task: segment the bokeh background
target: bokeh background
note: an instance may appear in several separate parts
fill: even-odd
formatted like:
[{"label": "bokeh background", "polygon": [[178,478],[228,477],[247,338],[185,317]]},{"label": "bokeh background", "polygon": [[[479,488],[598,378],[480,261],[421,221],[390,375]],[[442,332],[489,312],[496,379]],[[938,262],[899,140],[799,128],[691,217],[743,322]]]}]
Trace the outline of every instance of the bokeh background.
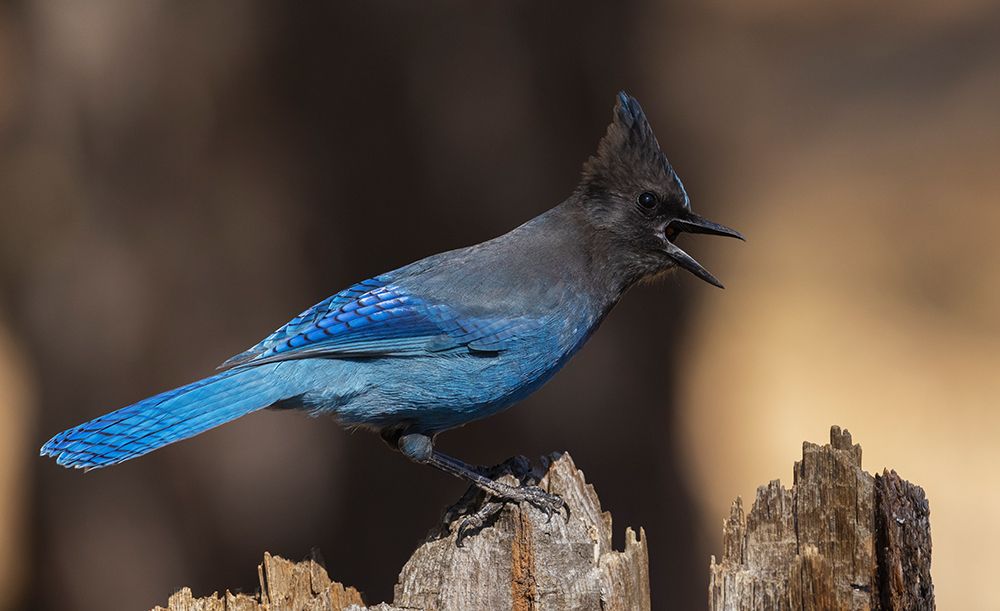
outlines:
[{"label": "bokeh background", "polygon": [[362,589],[373,603],[390,597],[397,570],[462,484],[392,454],[371,434],[347,434],[331,421],[264,412],[134,462],[85,475],[36,457],[39,445],[58,430],[203,375],[310,304],[351,283],[431,253],[492,238],[563,199],[610,119],[614,93],[624,87],[639,97],[700,212],[745,231],[750,242],[690,239],[687,244],[729,287],[722,293],[685,275],[631,292],[584,351],[547,387],[509,412],[441,437],[442,448],[476,463],[569,448],[622,528],[642,524],[650,537],[654,605],[660,609],[704,608],[709,554],[720,552],[721,522],[732,499],[776,477],[787,481],[802,440],[824,441],[831,423],[848,427],[863,446],[869,471],[888,466],[925,487],[931,501],[936,595],[942,609],[1000,609],[996,573],[1000,396],[1000,6],[990,0],[804,3],[787,0],[676,2],[283,3],[68,0],[0,4],[0,609],[105,609],[109,591],[120,609],[147,609],[184,584],[201,594],[224,588],[253,590],[264,550],[298,559],[320,547],[332,576]]}]

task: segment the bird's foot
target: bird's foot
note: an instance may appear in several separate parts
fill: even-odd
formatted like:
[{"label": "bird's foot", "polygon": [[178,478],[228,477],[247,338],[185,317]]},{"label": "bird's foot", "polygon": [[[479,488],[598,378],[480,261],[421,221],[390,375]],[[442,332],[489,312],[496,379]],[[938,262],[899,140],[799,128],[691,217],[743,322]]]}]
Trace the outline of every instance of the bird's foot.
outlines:
[{"label": "bird's foot", "polygon": [[494,482],[497,486],[487,491],[478,491],[475,486],[469,488],[476,493],[485,492],[485,498],[477,510],[461,519],[456,532],[456,547],[462,547],[466,536],[478,532],[495,520],[506,504],[513,503],[518,504],[526,502],[545,514],[547,524],[555,514],[562,514],[565,508],[565,519],[568,523],[570,512],[568,504],[558,495],[547,493],[535,485],[512,486],[501,482]]},{"label": "bird's foot", "polygon": [[[525,502],[543,512],[550,522],[553,515],[561,514],[565,508],[565,520],[569,520],[570,510],[568,505],[560,496],[546,492],[537,486],[538,481],[527,459],[520,456],[494,467],[477,468],[476,472],[481,477],[473,479],[473,484],[455,507],[469,508],[479,506],[473,512],[466,515],[459,523],[456,534],[456,545],[461,547],[465,537],[479,531],[494,521],[506,504],[513,503],[520,504]],[[518,481],[520,485],[513,485],[500,480],[511,480],[511,475]]]},{"label": "bird's foot", "polygon": [[561,497],[544,491],[536,485],[531,484],[518,486],[510,486],[496,481],[502,488],[499,494],[492,490],[488,493],[502,503],[518,503],[527,502],[544,513],[550,522],[553,515],[562,513],[564,508],[566,512],[566,520],[569,520],[569,506]]}]

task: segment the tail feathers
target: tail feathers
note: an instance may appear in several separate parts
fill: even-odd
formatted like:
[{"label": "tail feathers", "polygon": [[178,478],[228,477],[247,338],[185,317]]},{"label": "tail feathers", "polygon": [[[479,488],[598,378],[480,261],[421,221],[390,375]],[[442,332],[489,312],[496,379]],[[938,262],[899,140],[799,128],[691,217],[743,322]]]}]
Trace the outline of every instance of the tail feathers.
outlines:
[{"label": "tail feathers", "polygon": [[284,397],[276,390],[277,386],[270,375],[271,367],[231,370],[146,399],[57,434],[41,447],[41,454],[54,457],[61,466],[89,469],[113,465],[140,456],[171,443],[192,437],[214,427],[268,406]]}]

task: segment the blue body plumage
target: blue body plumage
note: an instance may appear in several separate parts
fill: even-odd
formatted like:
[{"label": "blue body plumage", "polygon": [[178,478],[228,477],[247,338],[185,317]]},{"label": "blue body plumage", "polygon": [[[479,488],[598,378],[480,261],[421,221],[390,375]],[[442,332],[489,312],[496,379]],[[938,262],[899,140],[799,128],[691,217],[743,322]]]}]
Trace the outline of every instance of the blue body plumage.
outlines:
[{"label": "blue body plumage", "polygon": [[516,280],[501,265],[529,254],[518,235],[529,237],[531,227],[551,221],[551,212],[512,232],[513,237],[435,256],[357,284],[309,308],[250,349],[224,362],[223,373],[133,404],[62,433],[45,444],[41,453],[56,457],[60,465],[84,468],[102,467],[122,462],[257,410],[277,404],[335,416],[346,426],[379,429],[406,424],[408,430],[432,435],[494,413],[533,391],[559,368],[602,316],[572,285],[556,278],[546,290],[533,281],[535,301],[504,312],[469,300],[472,295],[460,280],[478,266],[487,268],[476,284],[482,291],[508,291]]},{"label": "blue body plumage", "polygon": [[586,163],[581,183],[568,200],[508,233],[487,242],[430,257],[354,285],[309,308],[251,348],[227,360],[216,375],[143,400],[56,435],[40,449],[63,466],[91,469],[116,464],[197,434],[257,410],[272,407],[301,409],[317,415],[331,414],[346,426],[374,429],[412,460],[425,462],[466,479],[504,500],[527,500],[551,511],[556,502],[542,492],[518,491],[486,479],[465,464],[433,450],[432,439],[438,433],[496,413],[539,388],[579,349],[627,289],[642,279],[679,266],[716,285],[718,281],[673,242],[681,231],[741,237],[737,232],[694,215],[683,187],[661,151],[636,100],[620,93],[614,119],[595,156]]}]

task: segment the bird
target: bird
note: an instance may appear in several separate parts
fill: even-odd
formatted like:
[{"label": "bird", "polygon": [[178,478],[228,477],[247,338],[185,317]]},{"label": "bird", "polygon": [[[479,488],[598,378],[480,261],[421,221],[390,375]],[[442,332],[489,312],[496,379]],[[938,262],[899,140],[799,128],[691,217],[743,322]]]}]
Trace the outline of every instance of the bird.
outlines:
[{"label": "bird", "polygon": [[[251,348],[226,360],[214,375],[142,400],[57,434],[41,447],[40,455],[52,457],[62,466],[88,470],[117,465],[262,409],[295,409],[317,416],[332,416],[348,429],[369,429],[413,462],[429,465],[465,480],[498,504],[527,502],[550,516],[567,508],[562,500],[530,483],[508,484],[490,476],[490,472],[443,453],[433,446],[437,435],[504,410],[541,387],[577,353],[627,291],[637,284],[680,268],[721,289],[723,284],[676,243],[682,232],[744,238],[738,231],[694,214],[686,189],[661,149],[639,101],[624,91],[617,94],[611,121],[595,152],[584,164],[578,184],[564,201],[503,235],[478,244],[437,254],[357,283],[306,309]],[[482,512],[467,517],[459,532],[481,526],[489,516]]]}]

